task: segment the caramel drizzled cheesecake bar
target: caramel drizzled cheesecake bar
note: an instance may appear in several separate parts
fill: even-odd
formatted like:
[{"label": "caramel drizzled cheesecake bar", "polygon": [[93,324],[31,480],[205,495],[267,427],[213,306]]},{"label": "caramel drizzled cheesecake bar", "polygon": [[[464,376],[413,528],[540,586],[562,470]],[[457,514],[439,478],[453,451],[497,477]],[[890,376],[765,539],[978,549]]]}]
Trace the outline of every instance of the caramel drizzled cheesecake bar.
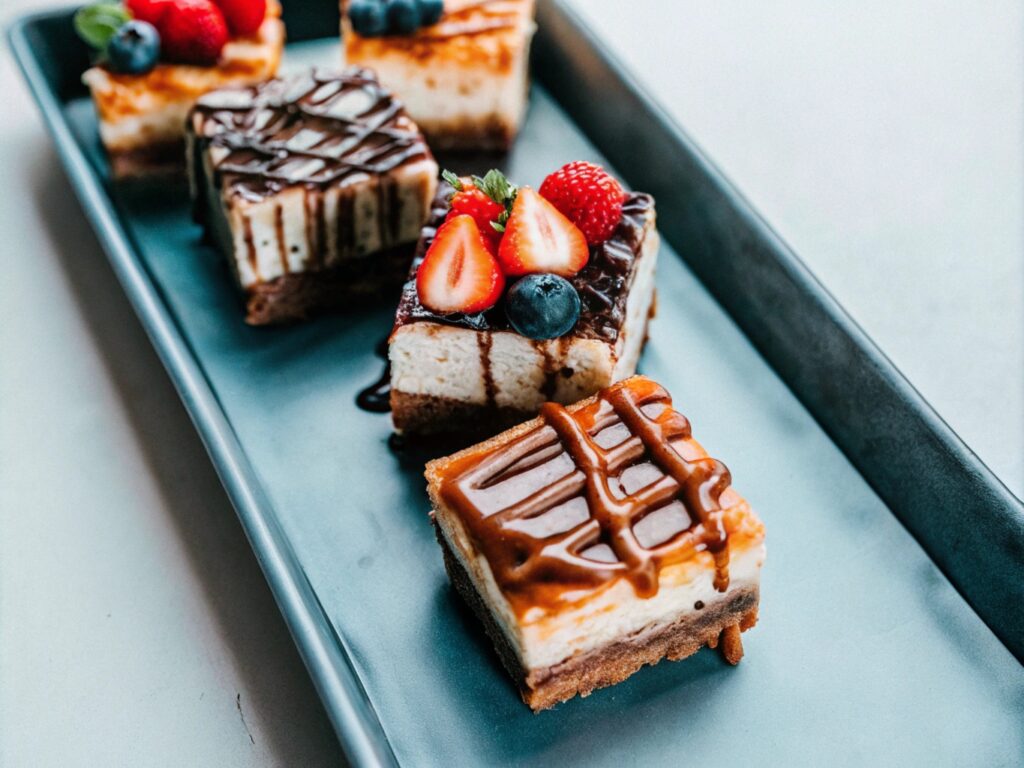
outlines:
[{"label": "caramel drizzled cheesecake bar", "polygon": [[681,659],[705,646],[720,647],[726,660],[735,665],[743,655],[740,633],[756,624],[760,574],[765,555],[763,524],[731,484],[729,470],[694,441],[688,420],[673,408],[669,393],[650,379],[635,376],[568,408],[548,402],[539,417],[460,453],[429,463],[426,470],[436,532],[452,584],[477,615],[526,703],[536,711],[624,680],[646,664]]},{"label": "caramel drizzled cheesecake bar", "polygon": [[247,299],[247,322],[258,325],[293,320],[392,288],[397,292],[436,189],[438,168],[418,128],[399,103],[367,69],[352,68],[340,73],[312,72],[242,88],[216,90],[200,98],[190,116],[187,135],[195,213],[229,261]]},{"label": "caramel drizzled cheesecake bar", "polygon": [[436,150],[508,150],[517,135],[526,107],[529,49],[534,30],[534,0],[450,0],[430,2],[408,0],[400,4],[413,7],[413,19],[394,18],[397,8],[384,9],[382,0],[342,0],[342,38],[345,63],[369,67],[377,71],[383,83],[399,95]]}]

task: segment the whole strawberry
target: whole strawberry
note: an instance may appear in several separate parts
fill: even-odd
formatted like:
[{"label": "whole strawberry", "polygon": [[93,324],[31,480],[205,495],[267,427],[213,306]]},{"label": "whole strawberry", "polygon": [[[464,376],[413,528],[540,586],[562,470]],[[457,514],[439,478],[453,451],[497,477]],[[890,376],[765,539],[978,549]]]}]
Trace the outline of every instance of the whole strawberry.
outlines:
[{"label": "whole strawberry", "polygon": [[449,220],[459,215],[469,215],[475,220],[481,233],[488,245],[491,252],[496,254],[502,234],[493,228],[492,222],[496,222],[505,210],[504,206],[500,205],[487,196],[484,192],[470,185],[464,184],[462,190],[455,193],[450,202],[450,209],[445,220]]},{"label": "whole strawberry", "polygon": [[125,5],[131,16],[135,19],[147,22],[158,28],[167,9],[171,3],[171,0],[126,0]]},{"label": "whole strawberry", "polygon": [[228,30],[222,11],[209,0],[171,0],[157,27],[161,36],[162,56],[168,60],[190,64],[211,65],[216,63],[228,38]]},{"label": "whole strawberry", "polygon": [[255,34],[260,27],[266,15],[267,4],[266,0],[214,0],[224,15],[228,28],[232,35],[241,36],[247,36]]},{"label": "whole strawberry", "polygon": [[583,232],[588,245],[596,245],[610,238],[621,220],[625,192],[617,181],[600,166],[584,161],[574,161],[551,173],[543,182],[538,193],[550,202]]},{"label": "whole strawberry", "polygon": [[455,190],[449,200],[449,211],[445,220],[449,220],[459,215],[469,215],[474,219],[491,252],[497,254],[504,227],[514,194],[514,188],[501,173],[493,169],[484,177],[460,177],[446,169],[441,175]]}]

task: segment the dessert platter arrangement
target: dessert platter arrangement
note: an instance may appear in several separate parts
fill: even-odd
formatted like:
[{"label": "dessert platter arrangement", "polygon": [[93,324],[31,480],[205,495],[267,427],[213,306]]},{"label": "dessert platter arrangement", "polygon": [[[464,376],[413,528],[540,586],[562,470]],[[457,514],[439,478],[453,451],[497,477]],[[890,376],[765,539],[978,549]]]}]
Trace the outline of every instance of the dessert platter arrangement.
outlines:
[{"label": "dessert platter arrangement", "polygon": [[[776,660],[781,652],[807,653],[820,674],[843,657],[767,636],[753,670],[732,669],[744,655],[742,634],[758,622],[766,526],[734,486],[731,470],[696,441],[733,448],[736,476],[758,490],[758,506],[794,537],[780,546],[783,574],[800,558],[809,580],[825,563],[818,551],[800,549],[816,526],[826,542],[850,532],[823,508],[853,509],[912,554],[894,564],[889,544],[864,556],[863,583],[912,616],[909,634],[973,704],[985,694],[967,662],[949,663],[951,648],[914,607],[915,565],[929,560],[658,236],[656,196],[625,183],[531,76],[531,42],[547,23],[564,34],[573,19],[547,2],[540,17],[533,0],[344,0],[330,12],[293,11],[314,54],[282,67],[293,24],[277,0],[126,0],[94,4],[54,18],[52,34],[80,46],[78,78],[87,89],[63,109],[64,144],[79,147],[77,192],[121,224],[93,218],[108,248],[134,252],[117,268],[211,451],[351,759],[358,764],[488,764],[672,762],[673,746],[716,755],[747,689],[784,690],[790,669]],[[792,681],[805,694],[742,711],[755,732],[821,701]],[[990,660],[1006,651],[977,618],[963,630]],[[864,549],[863,531],[828,551],[841,559]],[[844,598],[853,617],[874,610],[858,589]],[[981,732],[1007,721],[997,702]],[[934,589],[969,613],[946,580]],[[684,219],[674,194],[662,223]],[[923,678],[906,689],[911,697],[932,683]],[[582,61],[593,53],[578,34]],[[834,590],[826,573],[819,598]]]}]

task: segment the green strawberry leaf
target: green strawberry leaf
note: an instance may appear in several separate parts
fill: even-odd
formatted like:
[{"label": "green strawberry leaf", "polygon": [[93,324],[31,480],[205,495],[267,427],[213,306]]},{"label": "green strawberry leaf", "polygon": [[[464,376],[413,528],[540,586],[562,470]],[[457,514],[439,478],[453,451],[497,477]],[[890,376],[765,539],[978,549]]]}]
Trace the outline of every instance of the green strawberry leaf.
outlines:
[{"label": "green strawberry leaf", "polygon": [[486,173],[484,177],[472,176],[474,185],[481,190],[497,203],[503,206],[509,205],[510,198],[514,199],[516,188],[498,169],[492,169]]},{"label": "green strawberry leaf", "polygon": [[85,42],[95,49],[103,51],[111,39],[122,25],[131,20],[131,16],[121,4],[105,2],[91,5],[82,8],[74,15],[74,26],[77,33]]},{"label": "green strawberry leaf", "polygon": [[460,178],[454,173],[446,169],[441,172],[441,178],[450,185],[457,191],[463,191],[463,185]]}]

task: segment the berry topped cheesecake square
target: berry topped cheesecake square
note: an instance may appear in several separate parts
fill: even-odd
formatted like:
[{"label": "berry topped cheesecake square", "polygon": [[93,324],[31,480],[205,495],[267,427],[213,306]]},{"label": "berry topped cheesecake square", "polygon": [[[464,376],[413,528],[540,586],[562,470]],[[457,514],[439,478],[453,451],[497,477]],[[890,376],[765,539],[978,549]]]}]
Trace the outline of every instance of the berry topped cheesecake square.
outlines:
[{"label": "berry topped cheesecake square", "polygon": [[188,121],[188,149],[195,213],[227,258],[246,296],[247,323],[258,325],[298,320],[323,310],[338,308],[391,291],[398,294],[437,187],[438,167],[421,133],[402,107],[368,70],[353,68],[340,73],[315,71],[250,86],[213,91],[199,98]]},{"label": "berry topped cheesecake square", "polygon": [[98,63],[84,73],[83,80],[89,88],[99,117],[99,132],[115,179],[158,172],[185,170],[184,136],[186,115],[199,96],[220,87],[261,82],[277,73],[286,35],[276,0],[128,0],[122,5],[106,2],[80,9],[74,22],[81,37],[97,51]]},{"label": "berry topped cheesecake square", "polygon": [[765,558],[764,525],[733,487],[727,466],[709,456],[692,435],[689,420],[674,409],[668,392],[652,380],[634,376],[568,408],[550,402],[543,406],[540,417],[454,455],[430,462],[426,471],[436,532],[452,584],[480,619],[526,703],[535,711],[622,681],[647,664],[682,659],[706,645],[720,647],[726,660],[735,665],[744,654],[740,634],[756,624],[759,602],[761,568]]},{"label": "berry topped cheesecake square", "polygon": [[383,82],[402,98],[411,116],[421,126],[435,150],[467,150],[504,151],[510,147],[519,129],[527,105],[529,48],[534,31],[534,0],[342,0],[342,39],[345,62],[375,69]]},{"label": "berry topped cheesecake square", "polygon": [[655,271],[659,244],[653,198],[645,193],[627,192],[603,169],[588,162],[572,162],[548,176],[538,190],[514,186],[497,170],[481,178],[459,178],[446,171],[428,224],[424,227],[389,342],[392,417],[396,431],[412,434],[449,433],[481,434],[534,416],[544,401],[572,403],[634,373],[654,307]]}]

